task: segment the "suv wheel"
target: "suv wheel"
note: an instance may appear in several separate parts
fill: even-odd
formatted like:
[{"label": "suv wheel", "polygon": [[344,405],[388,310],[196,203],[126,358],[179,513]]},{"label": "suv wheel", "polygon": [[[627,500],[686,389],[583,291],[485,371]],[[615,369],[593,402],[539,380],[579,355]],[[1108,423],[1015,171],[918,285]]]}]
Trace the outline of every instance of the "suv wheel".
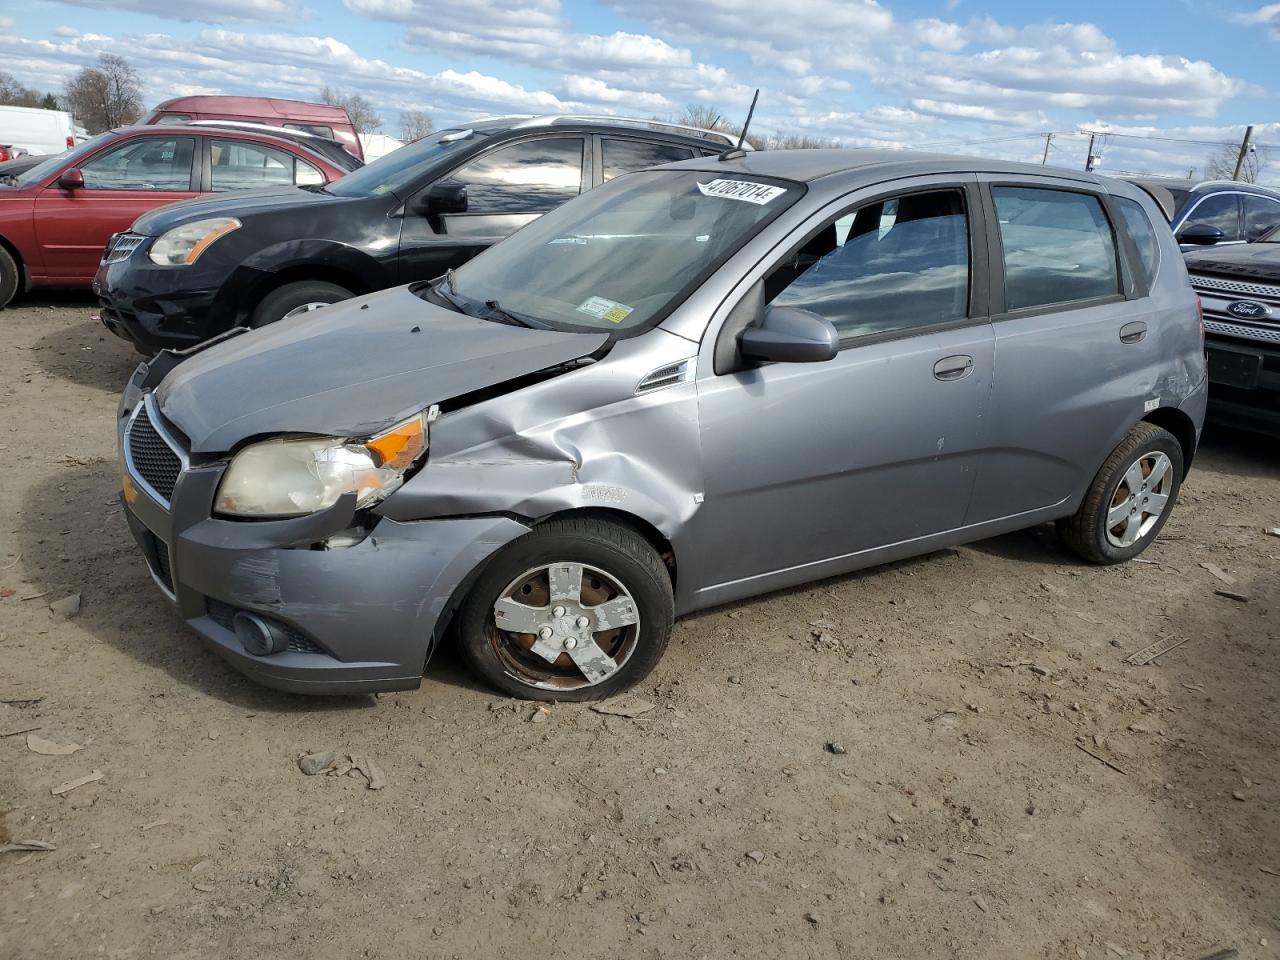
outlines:
[{"label": "suv wheel", "polygon": [[285,318],[300,315],[349,298],[353,295],[351,291],[338,285],[322,281],[307,280],[286,284],[266,295],[252,313],[249,325],[255,329]]},{"label": "suv wheel", "polygon": [[13,258],[5,248],[0,246],[0,308],[7,306],[18,291],[21,280],[21,272]]},{"label": "suv wheel", "polygon": [[661,657],[673,628],[674,610],[671,581],[660,557],[649,543],[622,527],[591,519],[551,520],[507,546],[489,562],[460,609],[458,622],[462,655],[479,676],[508,695],[535,700],[581,701],[608,697],[644,678]]},{"label": "suv wheel", "polygon": [[1139,422],[1106,460],[1091,484],[1076,515],[1058,522],[1058,530],[1065,544],[1084,559],[1097,564],[1113,564],[1126,561],[1138,555],[1156,538],[1170,515],[1179,491],[1183,472],[1183,457],[1180,444],[1170,432],[1147,422]]}]

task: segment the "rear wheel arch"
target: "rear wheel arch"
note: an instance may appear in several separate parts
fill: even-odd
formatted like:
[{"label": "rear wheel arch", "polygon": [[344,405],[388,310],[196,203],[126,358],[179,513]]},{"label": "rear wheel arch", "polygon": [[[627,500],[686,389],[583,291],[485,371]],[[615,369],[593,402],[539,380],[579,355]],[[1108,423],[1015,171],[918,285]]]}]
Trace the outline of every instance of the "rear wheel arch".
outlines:
[{"label": "rear wheel arch", "polygon": [[1177,439],[1183,455],[1183,478],[1189,473],[1197,445],[1195,424],[1186,413],[1175,407],[1161,407],[1145,415],[1142,419],[1166,430]]}]

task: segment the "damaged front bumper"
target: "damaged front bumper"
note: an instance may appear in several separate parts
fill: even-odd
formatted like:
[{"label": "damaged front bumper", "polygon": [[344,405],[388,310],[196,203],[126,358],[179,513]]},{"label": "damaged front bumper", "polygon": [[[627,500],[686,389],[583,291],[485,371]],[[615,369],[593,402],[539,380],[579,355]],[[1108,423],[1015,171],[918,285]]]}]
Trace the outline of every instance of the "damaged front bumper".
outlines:
[{"label": "damaged front bumper", "polygon": [[[278,521],[230,521],[212,516],[212,505],[225,463],[192,464],[150,400],[125,412],[119,421],[119,441],[125,473],[123,502],[129,525],[157,583],[189,626],[234,667],[267,686],[295,692],[326,694],[414,689],[464,582],[496,549],[529,531],[525,525],[503,516],[402,522],[373,516],[363,538],[337,541],[351,545],[326,547],[326,541],[352,526],[352,503],[345,498],[329,510],[307,517]],[[287,649],[261,656],[248,652],[231,625],[241,610],[274,624],[288,640]],[[147,418],[132,446],[130,432],[139,416]],[[155,438],[172,449],[174,461],[167,461]],[[170,489],[168,469],[176,463],[177,473]]]}]

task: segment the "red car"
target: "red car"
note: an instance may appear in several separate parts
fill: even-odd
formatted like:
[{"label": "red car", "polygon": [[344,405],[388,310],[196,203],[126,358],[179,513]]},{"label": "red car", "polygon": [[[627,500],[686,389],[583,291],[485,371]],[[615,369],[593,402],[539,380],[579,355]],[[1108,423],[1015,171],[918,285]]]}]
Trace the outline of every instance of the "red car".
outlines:
[{"label": "red car", "polygon": [[99,135],[66,154],[51,157],[23,173],[0,179],[0,308],[21,289],[37,286],[90,286],[107,242],[114,233],[126,231],[138,216],[157,207],[202,194],[246,189],[322,185],[343,176],[346,170],[299,143],[253,131],[170,125],[124,128]]},{"label": "red car", "polygon": [[340,106],[274,98],[213,95],[200,95],[170,99],[160,104],[140,122],[161,125],[185,124],[195,120],[247,121],[296,130],[336,140],[358,159],[364,160],[363,149],[347,110]]}]

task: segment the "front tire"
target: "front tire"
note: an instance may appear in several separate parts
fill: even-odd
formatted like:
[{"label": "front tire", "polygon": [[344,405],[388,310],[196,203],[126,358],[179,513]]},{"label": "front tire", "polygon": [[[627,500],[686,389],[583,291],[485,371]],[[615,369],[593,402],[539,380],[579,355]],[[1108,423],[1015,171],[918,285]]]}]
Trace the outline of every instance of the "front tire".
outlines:
[{"label": "front tire", "polygon": [[305,280],[284,285],[266,295],[254,310],[250,318],[249,327],[258,328],[291,316],[303,314],[352,297],[352,292],[341,286],[323,281]]},{"label": "front tire", "polygon": [[1063,542],[1082,558],[1096,564],[1117,564],[1134,558],[1154,541],[1170,515],[1180,489],[1183,472],[1182,447],[1171,433],[1146,421],[1137,424],[1106,460],[1091,484],[1076,515],[1059,522],[1058,529]]},{"label": "front tire", "polygon": [[504,548],[490,560],[460,608],[458,622],[461,653],[476,675],[510,696],[533,700],[584,701],[610,696],[642,680],[658,662],[668,642],[674,618],[672,584],[666,569],[654,546],[624,527],[593,519],[571,518],[546,522]]},{"label": "front tire", "polygon": [[21,283],[21,271],[12,256],[4,247],[0,245],[0,308],[6,307],[17,293]]}]

